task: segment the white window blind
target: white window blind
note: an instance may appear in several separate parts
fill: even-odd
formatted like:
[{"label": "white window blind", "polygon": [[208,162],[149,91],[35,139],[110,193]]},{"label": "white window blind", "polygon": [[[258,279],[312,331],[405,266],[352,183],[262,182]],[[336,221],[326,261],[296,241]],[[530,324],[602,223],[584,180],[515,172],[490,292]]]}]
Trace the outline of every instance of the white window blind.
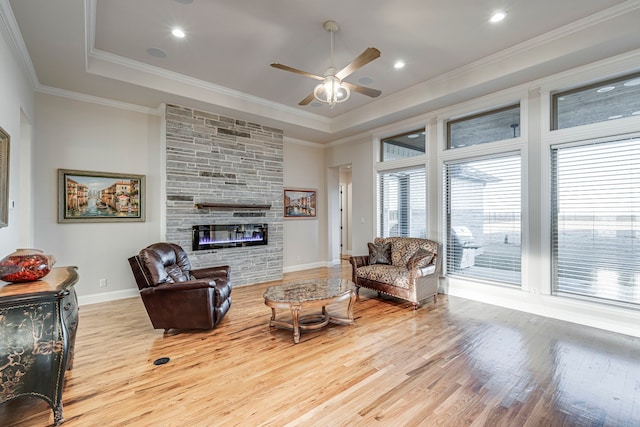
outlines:
[{"label": "white window blind", "polygon": [[379,172],[377,182],[378,204],[378,212],[377,235],[381,237],[388,237],[397,236],[426,238],[426,175],[424,167],[407,169]]},{"label": "white window blind", "polygon": [[623,303],[640,304],[640,138],[567,147],[557,146],[552,148],[552,221],[553,289],[555,294],[564,294]]},{"label": "white window blind", "polygon": [[446,227],[448,233],[447,240],[447,273],[501,282],[512,285],[519,285],[521,280],[521,158],[519,154],[510,154],[497,157],[461,161],[447,163],[445,169],[444,190],[447,198]]}]

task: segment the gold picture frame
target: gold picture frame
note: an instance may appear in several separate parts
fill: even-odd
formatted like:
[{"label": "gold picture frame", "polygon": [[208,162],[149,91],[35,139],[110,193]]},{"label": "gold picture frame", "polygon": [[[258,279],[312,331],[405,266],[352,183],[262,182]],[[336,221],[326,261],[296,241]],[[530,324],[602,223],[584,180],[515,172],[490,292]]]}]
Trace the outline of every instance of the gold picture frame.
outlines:
[{"label": "gold picture frame", "polygon": [[144,175],[58,169],[58,179],[59,191],[58,202],[59,206],[58,223],[84,222],[145,222],[145,203],[146,195]]},{"label": "gold picture frame", "polygon": [[304,189],[284,189],[284,218],[287,219],[306,219],[316,218],[317,204],[316,197],[316,190]]},{"label": "gold picture frame", "polygon": [[10,138],[9,134],[0,127],[0,228],[8,226],[9,190],[9,150]]}]

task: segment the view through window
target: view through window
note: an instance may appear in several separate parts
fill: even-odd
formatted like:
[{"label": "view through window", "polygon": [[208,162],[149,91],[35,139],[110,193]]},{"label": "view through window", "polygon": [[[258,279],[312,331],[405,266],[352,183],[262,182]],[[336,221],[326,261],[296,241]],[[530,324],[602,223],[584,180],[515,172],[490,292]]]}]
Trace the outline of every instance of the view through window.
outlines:
[{"label": "view through window", "polygon": [[474,159],[447,163],[445,169],[445,192],[447,199],[447,272],[451,274],[490,280],[518,286],[521,282],[521,158],[519,153],[489,158]]},{"label": "view through window", "polygon": [[378,172],[377,189],[379,200],[378,212],[377,235],[381,237],[392,237],[397,236],[426,238],[426,176],[424,167],[417,167],[408,169]]},{"label": "view through window", "polygon": [[552,147],[552,219],[553,291],[557,294],[565,294],[623,303],[640,304],[640,138],[633,138],[624,140],[578,145]]}]

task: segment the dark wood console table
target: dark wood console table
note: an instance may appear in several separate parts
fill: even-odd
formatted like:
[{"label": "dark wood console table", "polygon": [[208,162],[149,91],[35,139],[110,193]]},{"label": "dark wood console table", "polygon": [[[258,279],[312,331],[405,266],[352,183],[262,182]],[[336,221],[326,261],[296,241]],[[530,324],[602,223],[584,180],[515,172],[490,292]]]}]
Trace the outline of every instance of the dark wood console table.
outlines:
[{"label": "dark wood console table", "polygon": [[54,425],[60,425],[63,421],[62,393],[65,371],[72,368],[75,338],[78,322],[78,307],[76,293],[74,287],[78,280],[77,267],[61,267],[52,269],[50,273],[39,281],[11,284],[0,281],[0,404],[9,400],[23,396],[39,397],[44,400],[51,406],[54,416]]}]

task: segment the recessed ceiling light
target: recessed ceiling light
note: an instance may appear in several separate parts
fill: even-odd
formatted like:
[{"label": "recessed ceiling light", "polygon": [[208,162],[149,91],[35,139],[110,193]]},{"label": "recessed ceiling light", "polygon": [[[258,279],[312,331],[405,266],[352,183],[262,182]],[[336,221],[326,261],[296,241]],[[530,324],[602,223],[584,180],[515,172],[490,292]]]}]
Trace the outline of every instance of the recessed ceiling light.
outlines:
[{"label": "recessed ceiling light", "polygon": [[158,58],[165,58],[167,55],[167,53],[163,50],[159,48],[152,47],[152,48],[147,49],[147,53],[151,56]]},{"label": "recessed ceiling light", "polygon": [[505,13],[507,12],[498,11],[491,16],[490,21],[492,23],[497,23],[505,19],[507,14]]},{"label": "recessed ceiling light", "polygon": [[635,111],[630,114],[634,115],[640,115],[640,109],[639,111]]},{"label": "recessed ceiling light", "polygon": [[612,115],[614,116],[610,116],[608,119],[608,120],[612,120],[621,118],[624,116],[622,115]]},{"label": "recessed ceiling light", "polygon": [[596,91],[599,93],[603,93],[608,92],[615,89],[615,86],[608,86],[600,88]]},{"label": "recessed ceiling light", "polygon": [[640,85],[640,78],[637,78],[630,80],[624,83],[624,87],[625,85],[627,87]]},{"label": "recessed ceiling light", "polygon": [[177,27],[174,27],[171,32],[176,38],[183,38],[185,37],[185,33],[184,32],[181,28]]},{"label": "recessed ceiling light", "polygon": [[400,69],[404,68],[405,64],[403,61],[399,60],[394,64],[394,68],[396,69]]},{"label": "recessed ceiling light", "polygon": [[417,138],[421,135],[417,134],[410,134],[409,136],[408,134],[408,138],[412,139]]}]

